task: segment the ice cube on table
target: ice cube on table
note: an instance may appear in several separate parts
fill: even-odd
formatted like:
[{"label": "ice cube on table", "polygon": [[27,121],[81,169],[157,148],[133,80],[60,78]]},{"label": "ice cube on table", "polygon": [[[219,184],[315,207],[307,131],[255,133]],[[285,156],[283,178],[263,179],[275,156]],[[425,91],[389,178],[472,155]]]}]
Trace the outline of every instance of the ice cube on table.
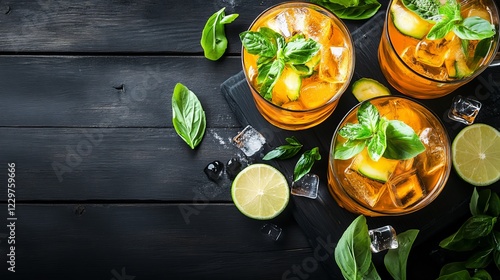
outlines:
[{"label": "ice cube on table", "polygon": [[269,239],[273,241],[277,241],[281,238],[282,234],[282,228],[281,228],[276,225],[272,223],[265,223],[261,228],[261,233]]},{"label": "ice cube on table", "polygon": [[291,192],[292,195],[305,197],[313,199],[316,199],[318,195],[319,178],[320,177],[315,174],[313,174],[309,173],[305,175],[300,179],[292,183]]},{"label": "ice cube on table", "polygon": [[453,98],[451,108],[448,112],[448,117],[452,120],[457,121],[463,123],[467,125],[471,125],[473,123],[481,108],[482,104],[478,101],[472,98],[464,97],[458,95]]},{"label": "ice cube on table", "polygon": [[349,168],[347,168],[344,173],[345,177],[348,182],[348,186],[346,186],[345,190],[349,195],[357,200],[362,203],[364,203],[372,207],[380,200],[380,196],[383,192],[385,186],[383,183],[367,178],[363,176],[357,172]]},{"label": "ice cube on table", "polygon": [[248,124],[239,134],[234,137],[232,143],[242,151],[246,156],[250,157],[263,150],[266,143],[265,137],[253,127]]},{"label": "ice cube on table", "polygon": [[412,170],[402,174],[392,177],[387,183],[392,201],[396,206],[404,208],[411,206],[423,199],[427,193],[427,192],[420,179],[417,174],[416,169],[412,169]]},{"label": "ice cube on table", "polygon": [[377,253],[389,249],[394,249],[398,248],[398,242],[397,235],[395,230],[392,226],[388,225],[378,228],[369,230],[368,232],[371,240],[371,245],[370,245],[372,252]]}]

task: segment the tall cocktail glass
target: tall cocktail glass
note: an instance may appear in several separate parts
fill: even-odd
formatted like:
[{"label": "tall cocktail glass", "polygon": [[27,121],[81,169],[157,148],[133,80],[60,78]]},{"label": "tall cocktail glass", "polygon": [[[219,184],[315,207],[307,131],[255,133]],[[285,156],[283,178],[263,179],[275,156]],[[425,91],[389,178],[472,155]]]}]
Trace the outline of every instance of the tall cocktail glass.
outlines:
[{"label": "tall cocktail glass", "polygon": [[[319,51],[306,63],[293,64],[293,59],[286,56],[289,49],[278,51],[276,56],[264,59],[258,54],[251,54],[243,43],[242,54],[242,63],[245,75],[257,108],[263,117],[272,124],[278,127],[289,130],[301,130],[317,125],[329,117],[336,107],[339,99],[348,86],[354,70],[354,49],[349,31],[340,19],[326,9],[314,4],[303,2],[287,2],[271,7],[258,16],[250,26],[249,31],[258,32],[264,27],[270,28],[281,35],[287,44],[292,41],[312,39],[319,44]],[[270,63],[278,58],[283,58],[284,67],[277,79],[272,75],[264,76],[265,67],[258,67],[265,63]],[[263,86],[270,79],[277,80],[272,85],[272,90],[264,93]]]}]

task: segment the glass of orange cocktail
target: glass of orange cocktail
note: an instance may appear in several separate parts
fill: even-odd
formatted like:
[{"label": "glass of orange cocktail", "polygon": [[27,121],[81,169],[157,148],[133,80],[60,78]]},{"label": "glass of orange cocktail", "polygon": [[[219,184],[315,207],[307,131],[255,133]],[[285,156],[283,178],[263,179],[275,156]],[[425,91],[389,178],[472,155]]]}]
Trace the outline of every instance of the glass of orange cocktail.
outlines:
[{"label": "glass of orange cocktail", "polygon": [[[440,97],[448,94],[471,80],[482,72],[494,60],[498,49],[499,29],[499,17],[497,8],[493,0],[425,0],[421,1],[405,0],[392,0],[388,8],[378,53],[379,61],[381,69],[389,83],[395,88],[402,93],[415,98],[428,99]],[[420,8],[418,3],[423,3]]]},{"label": "glass of orange cocktail", "polygon": [[332,138],[328,169],[328,185],[331,193],[340,206],[352,212],[370,216],[401,215],[411,213],[423,208],[435,199],[443,189],[450,173],[451,167],[450,145],[447,133],[442,123],[435,114],[419,103],[407,97],[393,95],[373,98],[358,104],[348,113],[340,123]]},{"label": "glass of orange cocktail", "polygon": [[333,14],[327,10],[317,5],[303,2],[286,2],[272,7],[266,10],[255,19],[248,30],[239,35],[243,43],[242,53],[242,62],[245,75],[257,108],[263,117],[272,124],[278,127],[289,130],[301,130],[317,125],[329,117],[334,110],[342,94],[348,86],[352,76],[354,67],[354,50],[350,33],[344,24]]}]

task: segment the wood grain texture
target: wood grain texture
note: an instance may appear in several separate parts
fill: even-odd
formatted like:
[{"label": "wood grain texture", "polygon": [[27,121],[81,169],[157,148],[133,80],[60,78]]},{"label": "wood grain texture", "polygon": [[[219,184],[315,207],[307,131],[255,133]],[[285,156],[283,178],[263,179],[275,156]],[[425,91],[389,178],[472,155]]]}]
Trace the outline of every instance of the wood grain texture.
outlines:
[{"label": "wood grain texture", "polygon": [[[247,219],[232,205],[174,204],[170,205],[150,204],[136,204],[114,205],[90,204],[32,205],[18,204],[16,228],[17,272],[13,274],[5,269],[6,253],[0,255],[1,266],[0,277],[6,279],[113,279],[113,269],[121,275],[123,267],[127,275],[136,276],[136,279],[234,279],[235,274],[240,279],[278,279],[295,264],[300,265],[304,259],[311,257],[313,253],[297,224],[291,219],[284,216],[272,222],[283,228],[283,238],[276,242],[267,239],[259,230],[266,222]],[[198,212],[186,218],[178,209],[183,206],[193,207]],[[3,235],[0,239],[0,248],[2,252],[8,252],[7,238]],[[322,271],[318,269],[310,274],[317,279],[323,278]]]},{"label": "wood grain texture", "polygon": [[220,92],[220,84],[233,74],[241,70],[240,58],[229,58],[216,62],[210,61],[202,57],[167,57],[163,56],[147,57],[109,56],[0,56],[0,85],[0,126],[46,126],[91,127],[116,126],[127,127],[172,127],[171,98],[176,83],[183,83],[198,96],[206,112],[208,127],[239,127]]}]

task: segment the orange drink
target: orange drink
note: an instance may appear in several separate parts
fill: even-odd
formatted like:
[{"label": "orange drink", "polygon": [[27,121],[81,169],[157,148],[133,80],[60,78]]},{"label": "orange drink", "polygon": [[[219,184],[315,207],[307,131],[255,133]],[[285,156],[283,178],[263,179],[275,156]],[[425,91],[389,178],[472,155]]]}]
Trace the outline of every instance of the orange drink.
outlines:
[{"label": "orange drink", "polygon": [[[493,0],[427,0],[423,1],[401,0],[393,0],[389,5],[379,47],[378,56],[381,69],[389,83],[395,88],[402,93],[415,98],[427,99],[436,98],[446,95],[468,82],[478,75],[494,60],[498,48],[499,20],[498,11]],[[415,2],[434,3],[433,7],[417,8],[409,4]],[[444,10],[444,5],[450,10],[456,9],[456,13],[447,14]]]},{"label": "orange drink", "polygon": [[294,130],[304,129],[317,125],[330,116],[337,104],[340,97],[348,86],[353,73],[354,65],[354,50],[349,32],[346,27],[334,14],[319,6],[310,3],[300,2],[288,2],[271,7],[258,16],[247,31],[240,34],[243,46],[242,51],[242,61],[244,72],[257,108],[264,118],[272,124],[283,129]]},{"label": "orange drink", "polygon": [[[329,158],[328,175],[329,190],[340,206],[352,212],[370,216],[401,215],[416,211],[427,205],[436,198],[446,184],[451,168],[451,160],[449,139],[445,129],[439,119],[424,106],[406,97],[390,96],[383,96],[362,102],[352,109],[344,118],[339,125],[332,139]],[[384,128],[373,134],[372,138],[376,139],[382,130],[384,142],[388,144],[381,156],[375,160],[369,152],[373,145],[368,139],[369,134],[359,133],[366,135],[355,140],[346,140],[346,132],[350,133],[357,128],[365,125],[366,116],[374,116],[379,115],[379,122],[373,122],[373,127]],[[352,143],[362,143],[359,150],[344,159],[340,159],[345,153],[353,152],[352,146],[348,145],[348,141]],[[364,118],[362,112],[368,103],[378,110],[377,114],[367,113]],[[401,140],[415,137],[406,145],[400,145]]]}]

